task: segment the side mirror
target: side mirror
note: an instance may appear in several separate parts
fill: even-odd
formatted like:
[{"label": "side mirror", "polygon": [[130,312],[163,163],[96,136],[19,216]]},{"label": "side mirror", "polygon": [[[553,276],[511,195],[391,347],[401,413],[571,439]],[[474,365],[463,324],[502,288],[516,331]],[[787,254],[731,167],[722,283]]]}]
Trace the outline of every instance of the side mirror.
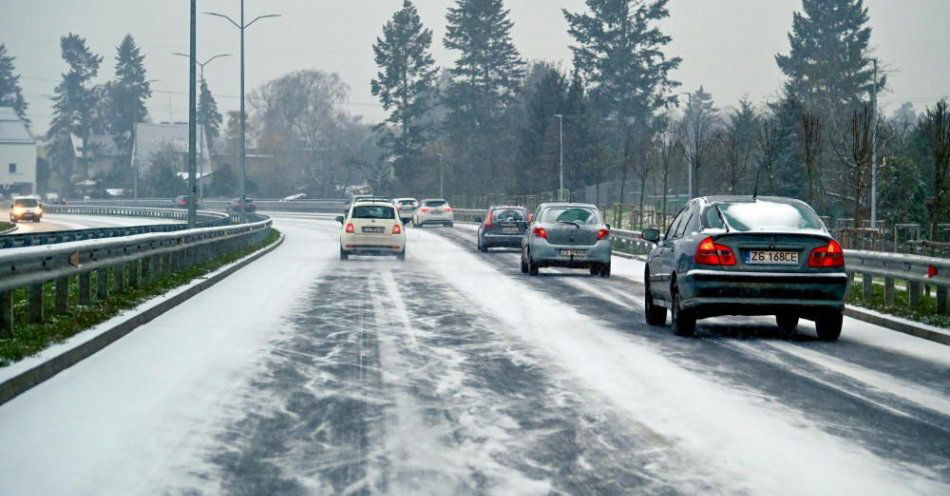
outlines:
[{"label": "side mirror", "polygon": [[660,230],[653,228],[649,228],[644,230],[643,230],[641,234],[641,238],[647,241],[655,243],[660,240]]},{"label": "side mirror", "polygon": [[345,220],[344,216],[337,216],[335,220],[341,224],[343,224]]},{"label": "side mirror", "polygon": [[605,224],[607,229],[610,230],[611,228],[610,224],[608,223],[606,224]]}]

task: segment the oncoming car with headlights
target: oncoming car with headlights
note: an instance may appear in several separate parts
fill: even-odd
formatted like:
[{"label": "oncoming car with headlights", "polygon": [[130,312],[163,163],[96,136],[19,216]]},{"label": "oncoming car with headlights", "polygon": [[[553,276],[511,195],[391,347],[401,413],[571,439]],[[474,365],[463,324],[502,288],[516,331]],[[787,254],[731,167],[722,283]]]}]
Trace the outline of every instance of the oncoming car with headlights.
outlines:
[{"label": "oncoming car with headlights", "polygon": [[375,201],[355,201],[348,211],[346,216],[339,216],[335,219],[342,224],[340,239],[340,260],[346,260],[352,255],[396,256],[400,261],[405,259],[406,241],[406,235],[405,230],[393,204],[387,200]]},{"label": "oncoming car with headlights", "polygon": [[644,229],[642,237],[657,244],[649,253],[645,271],[645,311],[647,324],[664,326],[669,308],[674,330],[679,335],[693,335],[697,319],[727,315],[774,315],[780,328],[790,331],[796,328],[800,318],[814,320],[818,337],[823,340],[836,340],[841,332],[847,276],[843,249],[830,235],[822,221],[810,206],[798,200],[777,197],[730,196],[714,196],[691,200],[677,215],[663,236],[657,229]]},{"label": "oncoming car with headlights", "polygon": [[30,220],[34,222],[40,222],[43,215],[43,209],[38,199],[34,197],[19,197],[12,199],[10,206],[10,212],[9,217],[11,222],[25,221]]}]

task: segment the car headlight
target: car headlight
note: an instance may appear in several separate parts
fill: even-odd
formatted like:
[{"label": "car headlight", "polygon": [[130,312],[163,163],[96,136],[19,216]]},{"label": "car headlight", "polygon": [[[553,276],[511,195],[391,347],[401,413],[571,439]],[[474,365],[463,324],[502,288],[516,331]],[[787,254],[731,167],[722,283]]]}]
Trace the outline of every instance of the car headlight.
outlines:
[{"label": "car headlight", "polygon": [[22,215],[25,211],[23,207],[15,207],[13,211],[15,215]]}]

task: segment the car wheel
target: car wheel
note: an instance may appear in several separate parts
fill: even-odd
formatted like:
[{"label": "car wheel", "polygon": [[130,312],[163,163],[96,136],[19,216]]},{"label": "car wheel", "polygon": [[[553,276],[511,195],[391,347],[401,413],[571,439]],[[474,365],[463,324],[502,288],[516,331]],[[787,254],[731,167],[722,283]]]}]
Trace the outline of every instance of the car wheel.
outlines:
[{"label": "car wheel", "polygon": [[603,278],[609,278],[611,274],[611,265],[612,264],[609,263],[601,265],[599,274]]},{"label": "car wheel", "polygon": [[782,331],[789,332],[794,332],[799,322],[799,316],[792,314],[785,313],[776,315],[776,322],[778,326]]},{"label": "car wheel", "polygon": [[521,273],[525,274],[529,272],[529,268],[528,265],[526,261],[526,249],[522,249],[520,260],[520,265]]},{"label": "car wheel", "polygon": [[590,276],[595,277],[600,274],[601,267],[600,264],[595,264],[590,267]]},{"label": "car wheel", "polygon": [[662,326],[666,324],[666,319],[667,313],[665,308],[655,305],[653,301],[652,292],[650,286],[648,273],[645,279],[645,298],[644,302],[645,312],[645,319],[647,324],[653,326]]},{"label": "car wheel", "polygon": [[342,261],[348,260],[349,256],[349,254],[341,248],[340,251],[340,260],[344,260]]},{"label": "car wheel", "polygon": [[397,260],[400,261],[405,261],[406,257],[406,249],[404,248],[403,250],[396,255]]},{"label": "car wheel", "polygon": [[818,338],[823,341],[835,341],[840,337],[843,320],[842,311],[832,311],[820,315],[815,321]]},{"label": "car wheel", "polygon": [[531,276],[539,276],[539,268],[540,270],[539,264],[535,263],[532,259],[529,251],[526,258],[528,269],[528,274]]},{"label": "car wheel", "polygon": [[11,216],[10,218],[10,222],[13,223],[17,223],[17,219],[16,218]]},{"label": "car wheel", "polygon": [[454,227],[454,222],[448,222],[446,225],[446,226],[451,228]]},{"label": "car wheel", "polygon": [[681,309],[681,298],[675,284],[672,289],[673,301],[671,307],[671,324],[676,335],[686,337],[693,336],[695,332],[696,322],[696,318],[692,311]]}]

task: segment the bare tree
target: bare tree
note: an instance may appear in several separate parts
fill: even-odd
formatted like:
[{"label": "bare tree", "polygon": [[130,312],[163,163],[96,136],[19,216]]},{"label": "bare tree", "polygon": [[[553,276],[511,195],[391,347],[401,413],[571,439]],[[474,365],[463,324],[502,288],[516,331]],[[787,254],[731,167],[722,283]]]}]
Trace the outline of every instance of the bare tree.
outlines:
[{"label": "bare tree", "polygon": [[696,92],[691,94],[680,126],[680,143],[688,166],[691,170],[694,181],[689,187],[695,197],[698,193],[698,173],[702,169],[715,145],[714,134],[721,121],[718,114],[718,110],[714,105],[710,94],[705,92],[701,86]]},{"label": "bare tree", "polygon": [[776,187],[775,172],[776,166],[780,156],[782,136],[773,117],[763,119],[758,139],[759,143],[760,155],[759,164],[760,170],[763,169],[766,175],[766,182],[769,194],[775,194]]},{"label": "bare tree", "polygon": [[921,122],[920,127],[930,151],[933,162],[933,180],[934,196],[930,203],[931,231],[931,240],[937,235],[937,226],[944,218],[950,208],[946,204],[950,196],[950,113],[946,99],[941,99],[932,109],[928,107]]},{"label": "bare tree", "polygon": [[870,182],[870,175],[872,163],[872,150],[873,128],[875,121],[873,110],[867,103],[853,111],[841,138],[833,141],[832,146],[842,167],[842,185],[847,187],[847,191],[853,196],[851,209],[855,227],[860,227],[864,211],[862,207]]},{"label": "bare tree", "polygon": [[759,119],[751,102],[744,98],[739,103],[739,107],[729,116],[729,120],[724,129],[717,133],[718,142],[721,148],[724,162],[727,184],[729,193],[734,194],[740,190],[740,184],[748,175],[752,169],[758,144],[757,139],[759,123]]},{"label": "bare tree", "polygon": [[802,112],[799,122],[799,157],[805,172],[807,202],[814,206],[819,194],[819,173],[818,166],[822,148],[823,122],[819,116],[811,111]]}]

